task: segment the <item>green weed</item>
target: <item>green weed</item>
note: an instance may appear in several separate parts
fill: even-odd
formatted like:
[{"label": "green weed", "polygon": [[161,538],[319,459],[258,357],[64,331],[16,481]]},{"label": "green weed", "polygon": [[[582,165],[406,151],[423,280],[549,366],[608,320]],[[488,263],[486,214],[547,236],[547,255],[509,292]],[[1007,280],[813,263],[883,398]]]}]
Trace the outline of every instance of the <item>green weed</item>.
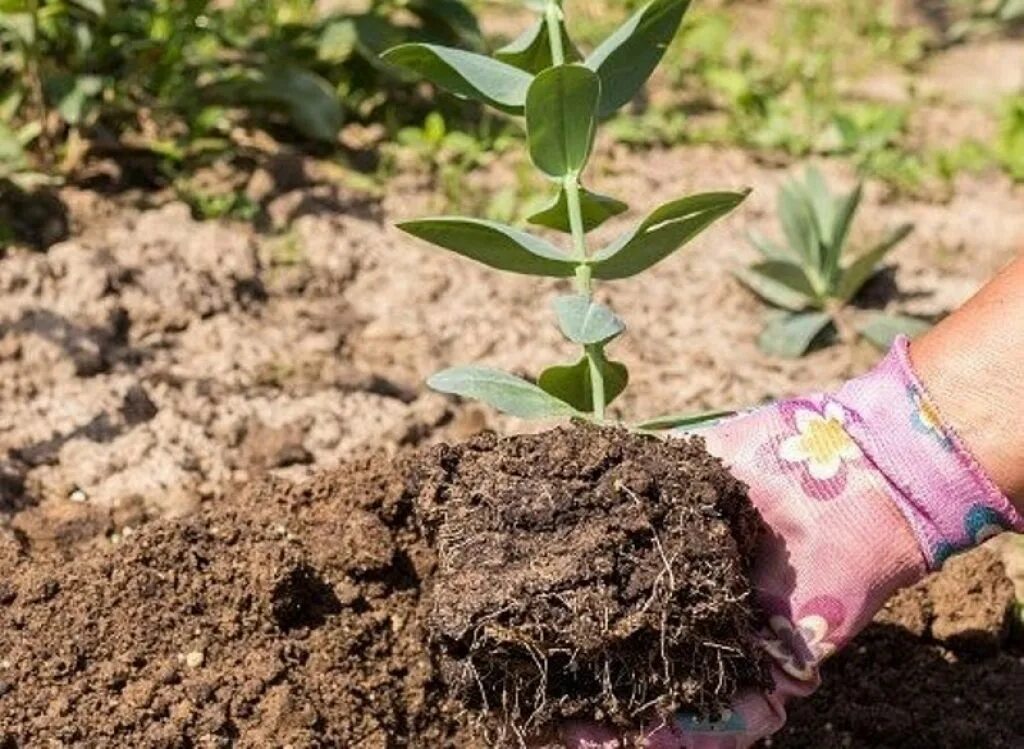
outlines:
[{"label": "green weed", "polygon": [[911,232],[911,225],[903,225],[892,231],[883,239],[852,259],[846,258],[848,241],[861,200],[862,185],[845,195],[833,196],[821,174],[813,168],[808,170],[804,181],[792,180],[780,190],[778,211],[786,242],[778,245],[759,235],[751,235],[751,241],[764,258],[761,262],[736,272],[737,278],[762,299],[780,310],[769,322],[758,341],[765,353],[791,358],[801,357],[816,342],[838,331],[843,339],[849,340],[860,335],[884,350],[898,334],[916,335],[928,327],[924,321],[906,316],[875,313],[851,324],[845,311],[863,287],[878,271],[886,255]]}]

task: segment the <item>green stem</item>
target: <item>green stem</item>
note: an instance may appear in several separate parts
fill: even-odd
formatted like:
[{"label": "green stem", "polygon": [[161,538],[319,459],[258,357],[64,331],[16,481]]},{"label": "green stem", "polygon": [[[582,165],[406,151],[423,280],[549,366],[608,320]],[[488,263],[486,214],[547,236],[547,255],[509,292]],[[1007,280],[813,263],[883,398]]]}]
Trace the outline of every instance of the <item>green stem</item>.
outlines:
[{"label": "green stem", "polygon": [[578,179],[578,174],[570,173],[563,178],[563,187],[566,193],[568,211],[570,226],[576,258],[580,262],[584,264],[587,260],[587,252],[585,240],[585,231],[582,216],[582,210]]},{"label": "green stem", "polygon": [[[578,263],[575,276],[577,292],[589,298],[592,294],[592,281],[586,245],[578,174],[574,172],[563,177],[563,188],[565,192],[575,257]],[[603,369],[604,358],[601,346],[596,344],[583,347],[588,364],[592,393],[592,407],[595,420],[603,421],[605,417],[606,396]],[[557,0],[549,0],[545,13],[553,65],[557,66],[565,64],[565,53],[561,31],[562,11]]]},{"label": "green stem", "polygon": [[603,421],[605,417],[605,386],[602,369],[604,358],[600,345],[586,345],[585,351],[589,367],[593,400],[593,413],[596,421]]},{"label": "green stem", "polygon": [[556,0],[549,0],[548,4],[545,11],[549,42],[552,55],[552,61],[554,66],[558,66],[565,63],[565,54],[561,31],[562,10]]}]

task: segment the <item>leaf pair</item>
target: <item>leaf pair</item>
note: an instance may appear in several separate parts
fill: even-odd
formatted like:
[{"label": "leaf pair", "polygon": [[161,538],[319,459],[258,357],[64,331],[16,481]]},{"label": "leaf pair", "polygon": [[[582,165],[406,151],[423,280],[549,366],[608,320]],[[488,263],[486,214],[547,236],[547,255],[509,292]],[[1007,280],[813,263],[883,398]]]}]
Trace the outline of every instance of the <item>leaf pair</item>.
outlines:
[{"label": "leaf pair", "polygon": [[[418,43],[401,45],[385,53],[384,59],[393,65],[412,70],[433,83],[461,97],[477,100],[510,114],[522,114],[527,104],[527,93],[533,76],[552,66],[553,61],[547,40],[549,33],[546,18],[532,25],[524,34],[496,54],[497,59],[448,47]],[[633,98],[656,67],[677,30],[689,5],[689,0],[654,0],[637,12],[601,44],[583,61],[583,65],[597,75],[601,83],[598,113],[602,117],[610,114]],[[561,27],[568,63],[577,60],[579,55]]]},{"label": "leaf pair", "polygon": [[580,204],[583,232],[589,232],[610,218],[627,210],[628,206],[620,201],[585,190],[579,184],[578,176],[587,163],[593,146],[602,84],[597,75],[584,66],[572,64],[549,68],[536,76],[528,91],[525,111],[531,159],[538,168],[550,177],[561,181],[558,193],[552,203],[528,218],[529,222],[568,233],[572,231],[566,180],[571,180],[575,185]]},{"label": "leaf pair", "polygon": [[[595,279],[616,280],[631,277],[653,266],[680,248],[715,221],[728,213],[744,200],[748,192],[713,192],[699,194],[671,202],[658,208],[636,227],[586,261]],[[503,224],[475,218],[439,217],[406,221],[397,226],[408,233],[496,269],[534,276],[567,277],[573,276],[580,261],[571,258],[543,239]]]},{"label": "leaf pair", "polygon": [[[535,75],[554,65],[550,42],[550,18],[545,14],[513,41],[495,53],[495,58],[502,62]],[[561,36],[566,62],[579,62],[582,58],[569,36],[563,23],[559,22],[558,32]]]},{"label": "leaf pair", "polygon": [[624,364],[605,358],[604,346],[625,331],[625,325],[609,308],[584,295],[575,294],[556,298],[554,305],[560,329],[567,339],[584,347],[587,353],[574,364],[549,367],[538,377],[538,385],[548,393],[571,405],[580,412],[592,412],[594,400],[593,366],[599,370],[603,386],[604,405],[610,404],[625,390],[629,380],[628,370]]},{"label": "leaf pair", "polygon": [[[573,364],[548,367],[539,377],[536,385],[513,375],[486,367],[471,366],[450,368],[428,379],[428,385],[443,392],[484,401],[501,411],[522,418],[550,418],[568,415],[582,415],[593,411],[593,385],[589,359],[585,356]],[[628,371],[624,364],[605,359],[602,347],[626,330],[622,321],[607,307],[583,295],[575,294],[557,297],[554,304],[559,327],[567,339],[588,348],[600,367],[604,387],[605,403],[611,403],[628,385]]]},{"label": "leaf pair", "polygon": [[[540,386],[497,369],[475,366],[454,367],[435,374],[426,382],[433,390],[485,402],[502,412],[523,419],[548,419],[582,416],[590,407],[589,375],[583,371],[586,361],[567,367],[552,367],[541,375]],[[718,410],[700,413],[688,413],[671,414],[637,423],[634,428],[643,431],[659,432],[692,427],[729,416],[735,412]],[[605,371],[606,387],[611,383],[613,393],[619,394],[628,380],[628,374],[622,365],[612,362]]]}]

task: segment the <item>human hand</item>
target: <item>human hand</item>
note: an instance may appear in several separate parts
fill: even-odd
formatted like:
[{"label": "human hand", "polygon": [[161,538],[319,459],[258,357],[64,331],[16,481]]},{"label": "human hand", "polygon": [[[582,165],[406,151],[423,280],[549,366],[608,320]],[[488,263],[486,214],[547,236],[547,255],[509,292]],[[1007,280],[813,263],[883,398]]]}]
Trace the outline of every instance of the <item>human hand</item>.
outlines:
[{"label": "human hand", "polygon": [[[760,547],[753,572],[754,591],[767,620],[762,643],[772,658],[774,687],[769,693],[741,693],[730,711],[714,723],[679,714],[674,721],[643,728],[644,745],[656,749],[741,749],[778,730],[785,721],[787,700],[808,695],[819,685],[819,663],[854,638],[895,590],[914,583],[954,553],[975,545],[1004,529],[1024,527],[1023,519],[975,461],[966,447],[946,424],[912,370],[904,339],[874,371],[845,385],[835,395],[818,394],[766,406],[699,430],[709,446],[750,489],[751,497],[769,530]],[[566,725],[562,738],[570,749],[620,746],[615,733],[590,725]]]}]

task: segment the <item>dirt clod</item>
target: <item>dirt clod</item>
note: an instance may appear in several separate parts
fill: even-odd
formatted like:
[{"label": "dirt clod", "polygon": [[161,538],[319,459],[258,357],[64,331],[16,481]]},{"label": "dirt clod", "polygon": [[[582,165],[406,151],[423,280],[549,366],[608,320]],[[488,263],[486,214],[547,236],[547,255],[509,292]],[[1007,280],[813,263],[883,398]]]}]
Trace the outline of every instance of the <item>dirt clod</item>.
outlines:
[{"label": "dirt clod", "polygon": [[666,714],[680,706],[706,711],[721,707],[740,685],[758,683],[762,677],[761,660],[752,638],[755,618],[744,573],[758,535],[759,522],[744,489],[697,440],[667,442],[614,429],[573,425],[539,435],[500,439],[488,434],[459,446],[438,448],[434,473],[421,492],[420,514],[438,547],[439,567],[431,600],[430,627],[443,655],[441,667],[447,681],[469,706],[491,711],[498,733],[525,734],[561,718],[592,716],[626,726],[651,713]]}]

